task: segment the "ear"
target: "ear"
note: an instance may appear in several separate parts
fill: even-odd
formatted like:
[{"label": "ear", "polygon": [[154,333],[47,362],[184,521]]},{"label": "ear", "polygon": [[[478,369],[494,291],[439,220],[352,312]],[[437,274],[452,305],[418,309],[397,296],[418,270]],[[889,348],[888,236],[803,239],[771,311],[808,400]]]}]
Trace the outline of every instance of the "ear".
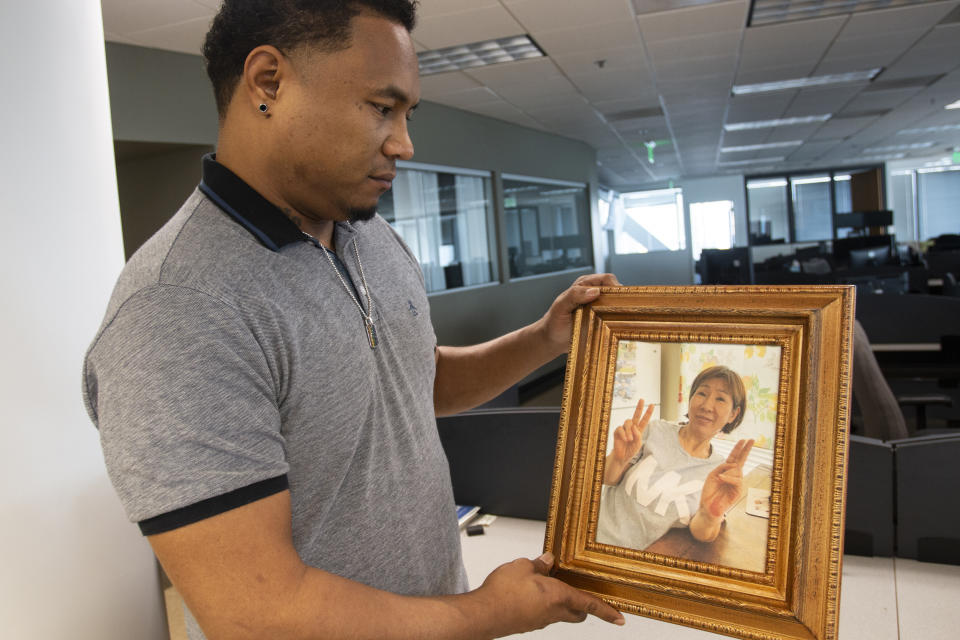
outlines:
[{"label": "ear", "polygon": [[733,423],[737,420],[740,415],[741,411],[741,407],[735,407],[734,411],[729,420],[727,424],[729,424],[728,425]]},{"label": "ear", "polygon": [[[281,81],[284,75],[288,62],[284,55],[275,47],[268,45],[262,45],[252,49],[245,60],[241,85],[252,108],[259,111],[259,105],[264,104],[271,108],[278,97]],[[269,110],[265,113],[269,117]]]}]

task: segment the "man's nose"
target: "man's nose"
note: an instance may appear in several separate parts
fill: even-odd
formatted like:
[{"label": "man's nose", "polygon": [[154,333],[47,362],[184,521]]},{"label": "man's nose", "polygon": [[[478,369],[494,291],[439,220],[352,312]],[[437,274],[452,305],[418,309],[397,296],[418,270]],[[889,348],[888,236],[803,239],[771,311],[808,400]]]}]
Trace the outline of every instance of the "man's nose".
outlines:
[{"label": "man's nose", "polygon": [[410,160],[414,154],[414,147],[409,132],[407,122],[404,118],[394,129],[384,143],[383,151],[386,156],[393,159],[406,160]]}]

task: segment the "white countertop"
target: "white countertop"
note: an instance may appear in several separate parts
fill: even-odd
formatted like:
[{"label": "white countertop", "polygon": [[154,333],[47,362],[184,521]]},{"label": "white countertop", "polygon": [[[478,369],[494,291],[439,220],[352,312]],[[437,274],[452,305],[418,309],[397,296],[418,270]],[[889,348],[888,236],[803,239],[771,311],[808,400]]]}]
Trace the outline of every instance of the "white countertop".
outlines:
[{"label": "white countertop", "polygon": [[[898,558],[866,557],[847,555],[843,559],[838,640],[955,640],[960,637],[960,566],[925,563]],[[464,560],[471,587],[477,587],[495,567],[519,557],[536,558],[542,551],[545,522],[500,517],[485,529],[485,535],[471,536],[461,533]],[[584,640],[596,638],[619,638],[669,640],[705,640],[724,636],[625,613],[627,624],[621,628],[592,618],[581,624],[557,624],[542,630],[522,635],[530,638]]]}]

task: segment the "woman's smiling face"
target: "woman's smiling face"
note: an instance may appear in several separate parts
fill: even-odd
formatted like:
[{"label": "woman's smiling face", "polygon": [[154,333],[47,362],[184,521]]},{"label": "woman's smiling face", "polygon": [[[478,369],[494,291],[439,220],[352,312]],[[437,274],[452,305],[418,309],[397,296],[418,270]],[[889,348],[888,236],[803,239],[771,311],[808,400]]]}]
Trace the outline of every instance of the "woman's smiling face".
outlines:
[{"label": "woman's smiling face", "polygon": [[688,416],[690,421],[688,426],[699,436],[706,439],[711,438],[715,435],[725,426],[736,419],[741,409],[735,406],[734,399],[725,381],[720,378],[710,378],[702,381],[694,391],[690,399]]}]

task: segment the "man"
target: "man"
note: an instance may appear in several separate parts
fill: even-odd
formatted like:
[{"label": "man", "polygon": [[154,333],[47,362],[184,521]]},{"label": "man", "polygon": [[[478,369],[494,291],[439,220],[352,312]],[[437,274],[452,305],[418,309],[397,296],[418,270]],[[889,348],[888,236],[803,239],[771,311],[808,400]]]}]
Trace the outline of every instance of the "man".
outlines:
[{"label": "man", "polygon": [[205,160],[201,185],[169,223],[133,257],[122,275],[85,365],[85,398],[101,436],[109,473],[130,517],[137,521],[188,607],[191,638],[490,638],[593,615],[622,625],[623,618],[607,604],[546,576],[553,561],[549,555],[501,566],[477,589],[467,593],[448,473],[433,414],[454,413],[487,400],[567,349],[573,309],[599,295],[597,285],[616,283],[610,275],[582,277],[533,325],[474,348],[437,347],[427,313],[409,313],[428,305],[418,264],[374,208],[395,175],[395,161],[414,155],[406,125],[419,96],[417,60],[411,38],[415,3],[407,0],[304,1],[300,0],[225,1],[203,47],[220,112],[218,154]]}]

